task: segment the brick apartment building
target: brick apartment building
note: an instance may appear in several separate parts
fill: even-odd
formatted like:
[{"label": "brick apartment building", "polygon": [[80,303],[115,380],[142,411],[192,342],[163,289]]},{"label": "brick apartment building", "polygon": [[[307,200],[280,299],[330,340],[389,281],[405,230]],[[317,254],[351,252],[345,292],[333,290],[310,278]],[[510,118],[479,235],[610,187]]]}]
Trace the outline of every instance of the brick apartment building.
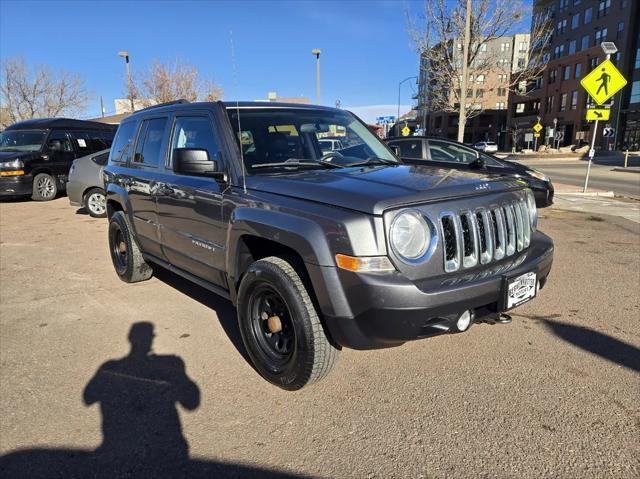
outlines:
[{"label": "brick apartment building", "polygon": [[517,146],[522,147],[526,133],[533,132],[531,128],[540,116],[544,127],[539,144],[552,144],[553,119],[557,119],[557,130],[564,134],[559,146],[582,144],[589,141],[593,132],[593,123],[585,120],[585,110],[589,100],[588,94],[578,82],[606,58],[600,44],[604,41],[613,41],[619,50],[611,59],[627,79],[629,83],[624,89],[613,97],[610,119],[606,125],[616,128],[616,139],[601,138],[603,128],[599,127],[595,145],[604,148],[622,147],[626,144],[640,141],[640,61],[638,52],[640,15],[638,0],[534,0],[534,13],[548,13],[553,27],[553,34],[544,58],[547,63],[544,73],[531,87],[527,96],[512,95],[509,102],[507,123],[509,128],[518,128]]},{"label": "brick apartment building", "polygon": [[[473,143],[486,140],[494,141],[504,148],[506,140],[507,111],[509,95],[510,74],[525,67],[528,61],[529,42],[530,34],[517,34],[512,36],[505,36],[488,42],[482,46],[479,55],[485,55],[496,60],[496,66],[469,79],[467,98],[467,109],[472,118],[468,118],[465,130],[464,142]],[[430,108],[430,92],[444,86],[437,84],[438,78],[429,66],[427,59],[423,56],[421,60],[417,99],[417,119],[419,124],[426,124],[427,134],[457,139],[458,112],[435,111]],[[462,55],[462,44],[457,42],[454,55]],[[455,97],[452,90],[450,96],[453,106],[458,107],[453,101]],[[476,114],[475,110],[482,110],[481,114]],[[445,89],[452,88],[448,84]]]}]

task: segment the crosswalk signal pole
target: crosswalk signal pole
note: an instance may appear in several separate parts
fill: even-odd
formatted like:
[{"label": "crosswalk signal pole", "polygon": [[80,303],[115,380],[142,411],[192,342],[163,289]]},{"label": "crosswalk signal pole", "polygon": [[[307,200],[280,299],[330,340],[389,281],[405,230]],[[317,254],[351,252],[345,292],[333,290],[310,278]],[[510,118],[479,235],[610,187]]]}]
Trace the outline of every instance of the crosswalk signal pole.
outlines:
[{"label": "crosswalk signal pole", "polygon": [[591,145],[589,153],[588,165],[584,184],[583,193],[586,193],[588,185],[589,178],[592,160],[595,152],[594,148],[595,146],[595,141],[597,133],[598,125],[599,122],[596,118],[595,122],[594,129],[591,141]]}]

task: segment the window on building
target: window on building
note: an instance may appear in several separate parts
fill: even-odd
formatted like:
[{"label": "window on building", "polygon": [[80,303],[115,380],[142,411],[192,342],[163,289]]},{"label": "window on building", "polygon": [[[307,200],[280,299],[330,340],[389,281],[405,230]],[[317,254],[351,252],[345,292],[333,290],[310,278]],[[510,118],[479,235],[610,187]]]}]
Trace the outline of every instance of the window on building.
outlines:
[{"label": "window on building", "polygon": [[632,86],[630,98],[630,103],[640,103],[640,81],[633,81]]},{"label": "window on building", "polygon": [[496,109],[499,110],[504,110],[505,108],[505,102],[497,102],[496,105]]},{"label": "window on building", "polygon": [[600,0],[598,5],[598,9],[597,16],[599,18],[606,16],[609,13],[611,5],[611,0]]},{"label": "window on building", "polygon": [[535,81],[535,89],[539,89],[542,88],[544,82],[543,81],[543,77],[537,77]]},{"label": "window on building", "polygon": [[568,54],[571,55],[575,54],[576,53],[577,45],[577,41],[575,40],[571,40],[569,43],[568,50]]},{"label": "window on building", "polygon": [[578,13],[572,16],[571,26],[571,29],[574,30],[578,28],[580,23],[580,13]]},{"label": "window on building", "polygon": [[506,83],[507,81],[507,75],[505,74],[500,74],[499,73],[498,78],[499,83]]},{"label": "window on building", "polygon": [[589,59],[589,71],[591,71],[596,68],[599,62],[598,59],[598,57],[594,57]]},{"label": "window on building", "polygon": [[571,110],[575,110],[577,109],[578,101],[578,92],[577,90],[573,90],[571,94],[571,99],[570,108]]},{"label": "window on building", "polygon": [[555,69],[549,71],[549,81],[548,79],[549,84],[551,84],[555,83],[557,76],[557,70]]},{"label": "window on building", "polygon": [[560,96],[560,100],[559,111],[564,112],[562,111],[566,111],[567,103],[567,97],[568,97],[567,93],[562,93]]},{"label": "window on building", "polygon": [[483,98],[483,96],[484,90],[476,90],[476,98]]},{"label": "window on building", "polygon": [[501,87],[497,89],[497,95],[500,96],[506,96],[506,88],[503,88]]},{"label": "window on building", "polygon": [[484,43],[480,45],[479,51],[482,52],[486,52],[487,48],[487,45],[488,44]]},{"label": "window on building", "polygon": [[518,58],[517,65],[517,67],[521,69],[526,67],[526,59],[524,58]]},{"label": "window on building", "polygon": [[485,75],[483,74],[479,74],[476,79],[477,84],[479,84],[481,85],[485,83]]},{"label": "window on building", "polygon": [[583,22],[585,25],[591,22],[592,18],[593,9],[594,8],[590,7],[584,10],[584,17]]},{"label": "window on building", "polygon": [[526,52],[528,47],[527,48],[527,43],[526,41],[522,41],[520,42],[519,43],[519,51],[522,52]]},{"label": "window on building", "polygon": [[570,79],[571,70],[571,66],[569,65],[568,65],[564,67],[563,74],[563,80],[567,81],[568,80]]},{"label": "window on building", "polygon": [[608,33],[608,29],[606,27],[601,29],[597,29],[595,35],[595,45],[598,45],[604,41],[606,41],[607,33]]},{"label": "window on building", "polygon": [[589,48],[590,44],[590,35],[586,35],[582,37],[581,44],[581,50],[585,50]]},{"label": "window on building", "polygon": [[545,111],[546,112],[548,113],[553,111],[554,105],[554,96],[550,96],[546,98],[546,102]]},{"label": "window on building", "polygon": [[619,22],[618,25],[616,38],[619,39],[620,39],[623,37],[624,33],[624,22]]},{"label": "window on building", "polygon": [[525,103],[517,103],[516,106],[516,113],[523,113],[525,110]]},{"label": "window on building", "polygon": [[574,69],[574,78],[577,79],[581,78],[581,68],[582,64],[580,63],[576,63]]},{"label": "window on building", "polygon": [[559,5],[559,11],[563,11],[567,9],[569,5],[569,0],[560,0]]},{"label": "window on building", "polygon": [[503,52],[509,51],[510,45],[508,42],[504,42],[500,44],[500,51]]},{"label": "window on building", "polygon": [[556,26],[556,30],[557,34],[563,34],[566,32],[568,23],[567,19],[565,19],[560,21],[559,21]]}]

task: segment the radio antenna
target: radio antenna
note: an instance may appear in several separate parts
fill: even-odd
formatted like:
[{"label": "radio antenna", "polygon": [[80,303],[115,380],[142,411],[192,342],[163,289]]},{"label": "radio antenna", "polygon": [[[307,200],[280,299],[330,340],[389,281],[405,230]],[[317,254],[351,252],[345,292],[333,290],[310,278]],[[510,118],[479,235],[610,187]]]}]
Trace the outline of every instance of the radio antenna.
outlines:
[{"label": "radio antenna", "polygon": [[233,31],[230,29],[230,40],[231,54],[233,77],[234,87],[236,98],[236,104],[237,126],[238,130],[237,135],[240,153],[241,162],[243,190],[245,194],[247,193],[246,180],[246,172],[243,154],[242,135],[239,104],[238,95],[238,82],[233,37]]}]

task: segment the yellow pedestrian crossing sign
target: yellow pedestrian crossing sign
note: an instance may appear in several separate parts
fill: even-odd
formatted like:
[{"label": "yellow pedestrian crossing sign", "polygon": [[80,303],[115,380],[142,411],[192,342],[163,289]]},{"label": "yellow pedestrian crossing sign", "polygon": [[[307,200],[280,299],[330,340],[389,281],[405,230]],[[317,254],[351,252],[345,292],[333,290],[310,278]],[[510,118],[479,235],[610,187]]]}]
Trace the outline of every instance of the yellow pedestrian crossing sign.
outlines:
[{"label": "yellow pedestrian crossing sign", "polygon": [[410,132],[411,131],[409,127],[405,125],[401,132],[403,136],[408,136]]},{"label": "yellow pedestrian crossing sign", "polygon": [[543,125],[538,122],[533,126],[533,130],[537,133],[538,133],[543,129]]},{"label": "yellow pedestrian crossing sign", "polygon": [[605,121],[610,119],[610,109],[606,108],[591,108],[586,110],[586,120],[593,121],[598,120]]},{"label": "yellow pedestrian crossing sign", "polygon": [[626,85],[627,81],[624,77],[611,61],[607,59],[600,64],[579,82],[597,104],[601,105]]}]

